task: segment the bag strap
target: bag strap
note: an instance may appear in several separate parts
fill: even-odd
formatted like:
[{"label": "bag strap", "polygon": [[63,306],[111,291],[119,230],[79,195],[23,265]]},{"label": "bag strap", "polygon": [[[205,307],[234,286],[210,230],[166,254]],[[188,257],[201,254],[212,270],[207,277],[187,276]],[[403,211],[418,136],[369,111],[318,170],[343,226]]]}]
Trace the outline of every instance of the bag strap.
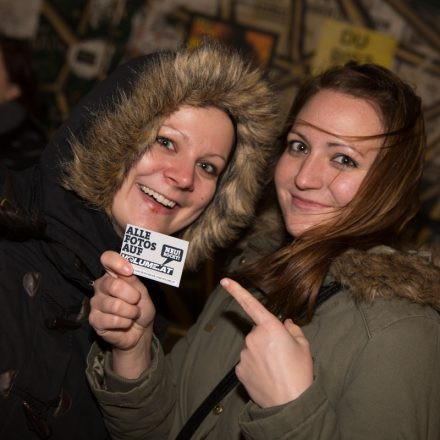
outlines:
[{"label": "bag strap", "polygon": [[[235,369],[236,365],[234,365],[200,405],[186,422],[177,436],[175,440],[186,440],[190,439],[196,430],[209,413],[223,398],[239,384],[239,381],[235,373]],[[335,281],[320,289],[317,298],[316,307],[317,307],[340,290],[341,285]],[[304,311],[301,316],[305,315],[307,311]]]}]

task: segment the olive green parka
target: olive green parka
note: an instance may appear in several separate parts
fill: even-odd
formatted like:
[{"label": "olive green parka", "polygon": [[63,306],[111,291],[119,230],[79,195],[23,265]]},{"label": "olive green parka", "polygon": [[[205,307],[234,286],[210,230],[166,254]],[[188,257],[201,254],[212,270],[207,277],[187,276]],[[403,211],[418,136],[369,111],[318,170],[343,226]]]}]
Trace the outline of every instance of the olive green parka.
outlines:
[{"label": "olive green parka", "polygon": [[[193,439],[224,439],[367,440],[415,439],[436,440],[440,439],[440,291],[440,269],[434,265],[430,254],[401,253],[384,246],[366,252],[351,250],[340,256],[333,264],[325,282],[336,280],[344,287],[320,306],[309,324],[302,328],[310,343],[314,362],[314,382],[300,397],[284,405],[263,409],[252,402],[243,386],[239,385],[205,419],[194,435]],[[166,357],[156,340],[151,368],[135,380],[124,380],[110,371],[111,355],[94,346],[89,354],[87,376],[103,412],[107,426],[115,439],[174,439],[186,421],[214,387],[238,360],[251,322],[232,297],[219,286],[209,298],[205,308],[195,325]],[[231,265],[236,268],[243,262],[255,258],[267,244],[265,239],[249,248]]]}]

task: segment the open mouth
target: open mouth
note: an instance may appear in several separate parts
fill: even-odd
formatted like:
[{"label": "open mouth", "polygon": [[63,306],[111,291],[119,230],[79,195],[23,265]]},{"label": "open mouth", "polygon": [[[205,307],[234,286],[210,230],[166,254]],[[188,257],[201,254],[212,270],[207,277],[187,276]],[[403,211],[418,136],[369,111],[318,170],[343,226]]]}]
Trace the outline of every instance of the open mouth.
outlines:
[{"label": "open mouth", "polygon": [[140,187],[141,191],[151,197],[158,203],[168,208],[173,208],[176,204],[177,203],[173,201],[168,199],[161,194],[158,193],[153,190],[152,189],[145,186],[140,185]]}]

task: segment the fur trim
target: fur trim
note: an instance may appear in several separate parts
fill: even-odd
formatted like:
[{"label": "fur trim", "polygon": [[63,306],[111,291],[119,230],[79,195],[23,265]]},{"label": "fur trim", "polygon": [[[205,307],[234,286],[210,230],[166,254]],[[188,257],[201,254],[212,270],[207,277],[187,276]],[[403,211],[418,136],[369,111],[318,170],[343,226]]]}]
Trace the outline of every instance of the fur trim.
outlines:
[{"label": "fur trim", "polygon": [[174,53],[158,53],[138,76],[129,96],[121,93],[116,109],[105,112],[96,119],[83,143],[76,138],[71,141],[75,159],[66,166],[65,187],[75,192],[93,206],[104,211],[109,215],[113,197],[131,167],[155,141],[157,132],[163,119],[183,105],[202,106],[214,105],[226,111],[236,123],[236,144],[233,155],[226,169],[220,177],[215,197],[200,217],[183,231],[181,237],[191,242],[186,266],[194,268],[200,259],[209,257],[217,247],[226,247],[252,219],[257,198],[266,179],[267,165],[275,150],[275,139],[278,130],[276,99],[268,84],[262,77],[261,71],[245,63],[238,55],[219,45],[210,42],[193,50],[182,49]]},{"label": "fur trim", "polygon": [[427,250],[419,252],[412,251],[403,253],[385,246],[378,246],[366,252],[357,250],[351,250],[338,257],[331,267],[330,272],[333,277],[343,285],[348,287],[356,299],[371,301],[377,298],[391,298],[396,297],[405,298],[415,303],[432,306],[440,311],[440,267],[435,265],[432,253]]}]

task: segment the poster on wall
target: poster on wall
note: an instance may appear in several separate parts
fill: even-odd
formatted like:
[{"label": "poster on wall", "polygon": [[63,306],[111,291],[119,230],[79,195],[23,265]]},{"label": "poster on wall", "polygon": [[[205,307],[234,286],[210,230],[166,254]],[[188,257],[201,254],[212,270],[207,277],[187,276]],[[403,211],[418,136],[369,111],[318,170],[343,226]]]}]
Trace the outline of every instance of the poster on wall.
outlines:
[{"label": "poster on wall", "polygon": [[335,65],[342,65],[351,60],[361,63],[376,63],[385,67],[391,68],[393,64],[397,42],[393,37],[364,27],[354,26],[347,23],[338,21],[331,19],[326,19],[323,24],[320,38],[319,38],[312,66],[312,71],[317,72],[321,71],[328,67]]},{"label": "poster on wall", "polygon": [[222,41],[237,48],[252,59],[257,65],[269,66],[276,46],[277,35],[266,32],[248,27],[235,24],[233,25],[220,19],[216,19],[206,16],[194,14],[190,23],[187,40],[189,47],[195,47],[206,35]]}]

